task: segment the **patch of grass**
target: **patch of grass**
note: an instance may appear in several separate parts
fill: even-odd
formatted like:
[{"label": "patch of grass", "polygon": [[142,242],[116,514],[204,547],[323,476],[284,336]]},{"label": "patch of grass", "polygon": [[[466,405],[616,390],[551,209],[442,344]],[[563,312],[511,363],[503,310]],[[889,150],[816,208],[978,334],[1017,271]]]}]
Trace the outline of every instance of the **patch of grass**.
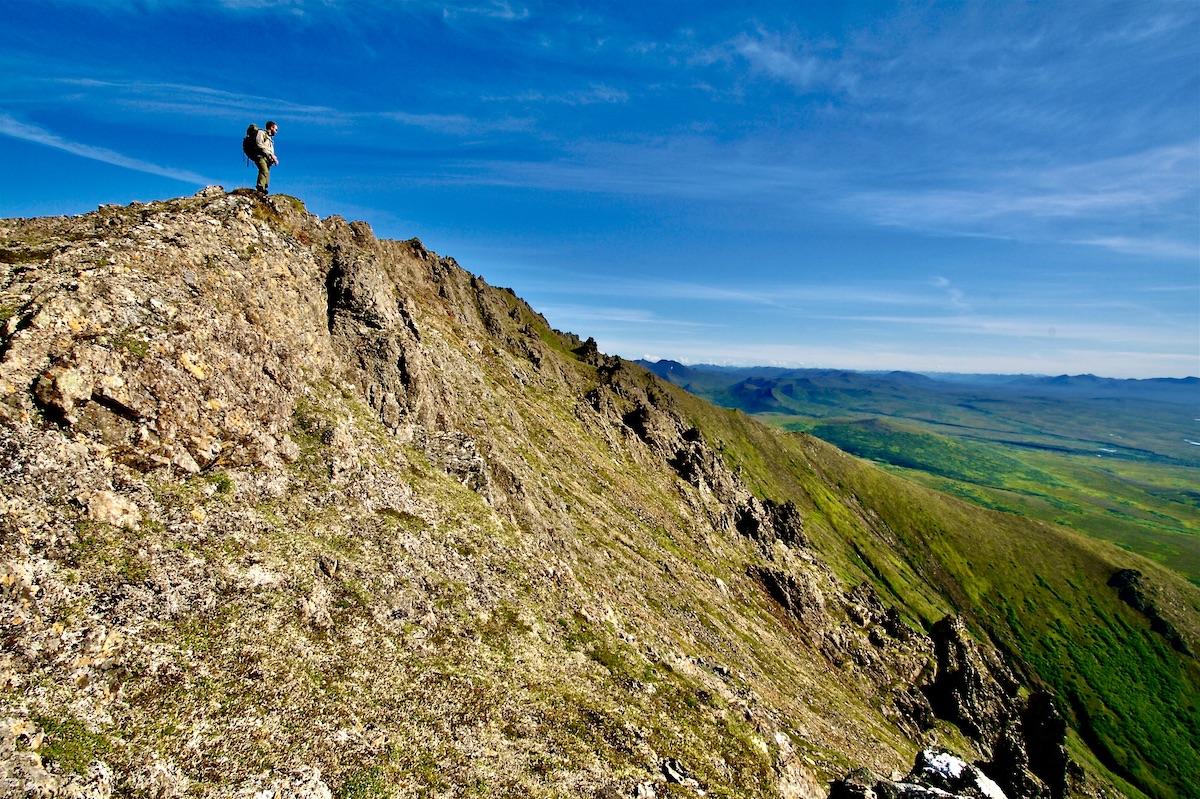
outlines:
[{"label": "patch of grass", "polygon": [[81,721],[70,717],[62,718],[53,718],[34,715],[33,720],[44,730],[45,736],[42,747],[39,752],[44,762],[55,764],[64,771],[82,775],[86,774],[90,763],[96,760],[103,760],[112,750],[113,746],[108,737],[100,733],[91,732]]},{"label": "patch of grass", "polygon": [[943,436],[903,429],[891,423],[876,419],[845,422],[824,422],[814,425],[808,432],[852,454],[905,468],[919,470],[954,480],[984,486],[1009,487],[1018,482],[1029,482],[1044,486],[1058,482],[1051,475],[1028,467],[1019,460],[997,452],[993,448],[965,441],[957,441]]},{"label": "patch of grass", "polygon": [[370,767],[352,772],[344,780],[336,795],[337,799],[387,799],[396,793],[386,779],[383,769],[376,767]]},{"label": "patch of grass", "polygon": [[415,514],[390,508],[383,508],[377,512],[388,525],[412,532],[418,532],[427,529],[427,522],[421,517]]},{"label": "patch of grass", "polygon": [[306,399],[300,398],[296,403],[293,413],[293,438],[303,451],[306,447],[310,450],[324,446],[323,437],[332,430],[336,423],[336,417],[334,413]]},{"label": "patch of grass", "polygon": [[113,337],[112,342],[113,347],[122,350],[139,359],[146,357],[149,352],[149,343],[146,339],[142,338],[127,330]]},{"label": "patch of grass", "polygon": [[296,197],[288,195],[276,195],[276,200],[281,200],[287,203],[298,213],[307,213],[307,209],[302,201]]},{"label": "patch of grass", "polygon": [[219,495],[229,497],[233,492],[235,488],[235,484],[231,476],[223,470],[204,474],[201,479],[205,482],[215,487]]},{"label": "patch of grass", "polygon": [[579,613],[575,613],[570,619],[560,619],[558,623],[563,633],[564,643],[569,650],[582,652],[590,659],[607,669],[614,679],[626,681],[632,680],[647,681],[654,676],[653,667],[607,629],[598,630]]},{"label": "patch of grass", "polygon": [[54,251],[54,247],[28,247],[24,248],[0,248],[0,263],[11,264],[36,263],[46,260]]}]

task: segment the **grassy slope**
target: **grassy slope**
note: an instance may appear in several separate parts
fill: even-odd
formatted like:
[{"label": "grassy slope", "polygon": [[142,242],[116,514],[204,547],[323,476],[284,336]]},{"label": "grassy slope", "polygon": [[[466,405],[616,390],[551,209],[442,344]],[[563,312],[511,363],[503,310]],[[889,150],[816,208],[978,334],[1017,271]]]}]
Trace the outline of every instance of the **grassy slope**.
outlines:
[{"label": "grassy slope", "polygon": [[1005,514],[983,511],[947,496],[927,491],[802,435],[770,434],[739,413],[697,407],[694,412],[706,418],[704,429],[737,442],[725,454],[745,470],[759,491],[772,498],[807,496],[808,530],[818,548],[849,580],[868,579],[926,623],[949,606],[971,619],[976,629],[1002,646],[1025,673],[1070,700],[1074,726],[1108,767],[1154,797],[1196,796],[1200,777],[1200,757],[1190,742],[1200,739],[1200,670],[1195,659],[1178,656],[1105,583],[1117,569],[1133,563],[1185,599],[1188,614],[1200,613],[1200,594],[1173,574],[1063,528]]},{"label": "grassy slope", "polygon": [[739,380],[740,375],[700,371],[671,376],[692,392],[725,407],[740,408],[774,425],[812,432],[846,450],[896,468],[915,480],[988,507],[1067,525],[1156,560],[1200,584],[1200,457],[1184,433],[1193,429],[1194,408],[1184,404],[1124,396],[1081,400],[1086,394],[1067,394],[999,386],[966,386],[911,377],[898,383],[892,377],[830,372],[804,377],[781,375]]},{"label": "grassy slope", "polygon": [[1200,581],[1200,521],[1194,484],[1198,469],[1186,465],[1038,449],[940,435],[912,422],[888,420],[829,420],[813,423],[775,416],[769,419],[792,428],[801,428],[848,451],[895,468],[914,480],[989,508],[1011,512],[1072,527],[1147,556],[1195,581]]}]

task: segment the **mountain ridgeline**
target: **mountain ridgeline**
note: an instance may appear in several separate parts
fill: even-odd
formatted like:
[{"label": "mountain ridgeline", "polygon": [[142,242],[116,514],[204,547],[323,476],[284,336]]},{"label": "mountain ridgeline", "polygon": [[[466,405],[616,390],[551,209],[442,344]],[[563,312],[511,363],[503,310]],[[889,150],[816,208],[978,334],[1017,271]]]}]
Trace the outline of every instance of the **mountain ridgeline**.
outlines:
[{"label": "mountain ridgeline", "polygon": [[979,508],[887,473],[817,439],[714,406],[574,335],[553,330],[528,304],[411,241],[378,241],[366,223],[312,217],[297,200],[209,188],[193,197],[65,217],[0,221],[0,629],[0,794],[17,796],[156,797],[803,797],[1200,797],[1200,590],[1154,562],[1052,524]]}]

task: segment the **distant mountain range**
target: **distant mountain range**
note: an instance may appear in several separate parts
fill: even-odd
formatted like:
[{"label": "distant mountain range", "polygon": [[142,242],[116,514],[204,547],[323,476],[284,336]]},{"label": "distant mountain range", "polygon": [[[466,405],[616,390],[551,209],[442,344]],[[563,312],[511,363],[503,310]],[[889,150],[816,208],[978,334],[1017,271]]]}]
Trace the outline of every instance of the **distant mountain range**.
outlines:
[{"label": "distant mountain range", "polygon": [[876,390],[883,386],[896,385],[933,391],[953,392],[986,390],[1021,396],[1084,399],[1133,398],[1194,406],[1200,412],[1200,377],[1133,379],[1106,378],[1090,374],[1053,376],[953,373],[919,373],[903,371],[860,371],[825,369],[802,369],[761,366],[742,367],[705,364],[687,365],[671,360],[648,361],[639,359],[639,364],[661,377],[685,388],[694,383],[709,387],[723,383],[731,385],[747,380],[806,381],[824,386]]},{"label": "distant mountain range", "polygon": [[909,478],[981,505],[1068,525],[1147,555],[1200,582],[1200,491],[1200,378],[1127,380],[1080,375],[931,374],[764,367],[687,366],[671,360],[639,363],[657,375],[717,405],[734,408],[788,430],[807,432],[859,457],[903,471]]}]

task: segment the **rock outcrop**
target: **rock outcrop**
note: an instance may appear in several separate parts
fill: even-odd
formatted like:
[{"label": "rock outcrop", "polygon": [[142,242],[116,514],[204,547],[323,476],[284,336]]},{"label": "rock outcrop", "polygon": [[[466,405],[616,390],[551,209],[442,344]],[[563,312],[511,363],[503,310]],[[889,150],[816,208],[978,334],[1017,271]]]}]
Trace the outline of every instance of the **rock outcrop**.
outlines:
[{"label": "rock outcrop", "polygon": [[984,773],[952,754],[934,749],[927,749],[920,752],[911,772],[901,780],[882,779],[865,769],[856,770],[846,777],[833,783],[828,799],[1008,799],[1003,790]]},{"label": "rock outcrop", "polygon": [[1122,569],[1113,574],[1107,585],[1116,590],[1121,600],[1140,613],[1149,621],[1152,630],[1161,635],[1177,651],[1190,656],[1195,656],[1191,647],[1173,623],[1166,618],[1156,602],[1152,599],[1143,574],[1135,569]]}]

